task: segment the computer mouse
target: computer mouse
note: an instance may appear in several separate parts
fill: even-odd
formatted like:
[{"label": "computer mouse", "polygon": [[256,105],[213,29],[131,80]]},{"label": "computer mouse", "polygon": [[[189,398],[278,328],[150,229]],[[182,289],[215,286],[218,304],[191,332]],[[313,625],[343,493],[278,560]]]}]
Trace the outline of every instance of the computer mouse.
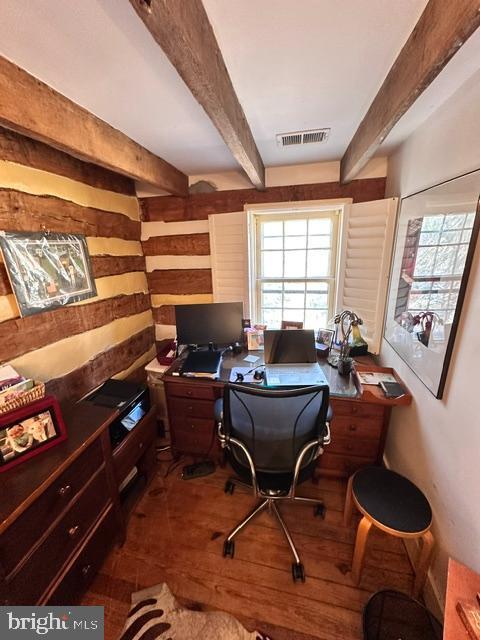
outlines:
[{"label": "computer mouse", "polygon": [[253,378],[258,381],[265,379],[264,378],[264,371],[262,370],[255,370]]},{"label": "computer mouse", "polygon": [[235,382],[243,382],[244,380],[244,375],[242,373],[238,372],[236,374],[236,378]]}]

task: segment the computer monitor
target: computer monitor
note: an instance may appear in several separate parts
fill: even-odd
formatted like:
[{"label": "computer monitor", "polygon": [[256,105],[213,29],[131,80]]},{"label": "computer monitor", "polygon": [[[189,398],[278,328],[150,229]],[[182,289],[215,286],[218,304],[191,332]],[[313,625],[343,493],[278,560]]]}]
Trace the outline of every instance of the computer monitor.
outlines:
[{"label": "computer monitor", "polygon": [[211,342],[219,346],[231,344],[241,340],[242,332],[243,302],[234,302],[232,303],[221,303],[186,305],[175,305],[177,340],[179,345],[193,344],[198,345],[207,345]]},{"label": "computer monitor", "polygon": [[317,362],[317,358],[315,346],[315,336],[313,330],[266,330],[264,333],[264,348],[265,364],[272,364],[313,363]]}]

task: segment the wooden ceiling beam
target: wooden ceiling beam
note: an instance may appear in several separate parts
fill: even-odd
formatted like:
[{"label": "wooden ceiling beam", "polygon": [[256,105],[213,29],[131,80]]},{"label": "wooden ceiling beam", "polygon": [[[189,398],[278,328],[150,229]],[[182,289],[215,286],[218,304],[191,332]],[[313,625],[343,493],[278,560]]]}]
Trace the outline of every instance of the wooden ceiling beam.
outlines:
[{"label": "wooden ceiling beam", "polygon": [[234,89],[211,25],[201,0],[130,0],[131,4],[155,40],[165,53],[193,95],[205,111],[221,135],[227,146],[254,186],[262,190],[265,186],[265,169],[244,113]]},{"label": "wooden ceiling beam", "polygon": [[188,177],[164,160],[150,152],[113,127],[78,105],[3,57],[0,57],[0,125],[39,141],[82,160],[86,161],[148,184],[174,195],[185,196],[188,192]]},{"label": "wooden ceiling beam", "polygon": [[480,25],[480,0],[456,0],[451,2],[444,0],[430,0],[409,38],[403,47],[350,143],[341,161],[341,183],[350,182],[366,164],[401,117],[432,82],[453,56]]}]

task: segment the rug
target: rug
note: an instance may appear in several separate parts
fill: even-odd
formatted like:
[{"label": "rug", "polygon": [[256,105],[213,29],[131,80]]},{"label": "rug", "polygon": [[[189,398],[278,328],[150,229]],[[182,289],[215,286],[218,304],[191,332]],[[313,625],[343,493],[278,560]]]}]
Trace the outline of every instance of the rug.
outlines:
[{"label": "rug", "polygon": [[257,632],[248,632],[232,615],[222,612],[213,612],[194,611],[183,607],[177,602],[166,584],[162,584],[131,594],[132,605],[123,631],[120,640],[187,640],[272,640]]}]

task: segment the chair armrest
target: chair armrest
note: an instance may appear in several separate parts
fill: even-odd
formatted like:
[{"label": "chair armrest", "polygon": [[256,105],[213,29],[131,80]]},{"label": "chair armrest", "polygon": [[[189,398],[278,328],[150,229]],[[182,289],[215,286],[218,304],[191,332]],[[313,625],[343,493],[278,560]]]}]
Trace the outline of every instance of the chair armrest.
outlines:
[{"label": "chair armrest", "polygon": [[331,422],[331,421],[333,418],[333,410],[330,404],[329,403],[326,418],[326,422]]},{"label": "chair armrest", "polygon": [[216,422],[218,423],[223,421],[223,400],[224,399],[220,398],[215,401],[214,406],[214,417]]}]

